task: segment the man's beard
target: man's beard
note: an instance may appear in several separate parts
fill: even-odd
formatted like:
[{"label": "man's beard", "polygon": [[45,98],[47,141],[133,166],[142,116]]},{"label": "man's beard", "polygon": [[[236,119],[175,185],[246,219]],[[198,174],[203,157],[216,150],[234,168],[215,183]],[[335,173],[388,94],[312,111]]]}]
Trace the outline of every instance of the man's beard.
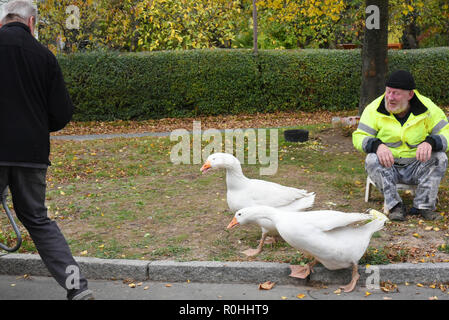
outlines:
[{"label": "man's beard", "polygon": [[393,106],[392,107],[386,99],[385,104],[386,110],[393,114],[399,114],[405,112],[409,108],[409,104],[408,101],[401,103],[395,103],[397,104]]}]

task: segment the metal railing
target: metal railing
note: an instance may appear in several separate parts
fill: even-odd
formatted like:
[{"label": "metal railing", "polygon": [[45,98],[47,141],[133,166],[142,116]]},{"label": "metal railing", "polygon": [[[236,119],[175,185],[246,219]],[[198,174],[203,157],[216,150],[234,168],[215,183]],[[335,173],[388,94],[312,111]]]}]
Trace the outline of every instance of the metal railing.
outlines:
[{"label": "metal railing", "polygon": [[20,248],[22,241],[22,239],[20,231],[8,206],[7,201],[8,189],[7,186],[3,192],[2,191],[1,198],[2,204],[5,211],[16,234],[17,238],[17,242],[15,246],[11,248],[6,245],[2,243],[0,243],[0,248],[9,252],[13,252],[18,250]]}]

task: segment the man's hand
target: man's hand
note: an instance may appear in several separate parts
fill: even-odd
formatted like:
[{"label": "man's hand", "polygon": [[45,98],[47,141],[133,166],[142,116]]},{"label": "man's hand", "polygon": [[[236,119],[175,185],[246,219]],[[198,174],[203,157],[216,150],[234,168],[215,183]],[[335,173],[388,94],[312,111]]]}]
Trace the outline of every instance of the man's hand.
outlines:
[{"label": "man's hand", "polygon": [[378,158],[381,165],[387,168],[389,168],[393,166],[394,162],[394,158],[390,149],[384,144],[380,144],[378,148],[376,153]]},{"label": "man's hand", "polygon": [[428,142],[424,142],[420,144],[419,144],[417,148],[416,155],[416,159],[421,162],[425,162],[429,160],[431,156],[432,148],[432,147]]}]

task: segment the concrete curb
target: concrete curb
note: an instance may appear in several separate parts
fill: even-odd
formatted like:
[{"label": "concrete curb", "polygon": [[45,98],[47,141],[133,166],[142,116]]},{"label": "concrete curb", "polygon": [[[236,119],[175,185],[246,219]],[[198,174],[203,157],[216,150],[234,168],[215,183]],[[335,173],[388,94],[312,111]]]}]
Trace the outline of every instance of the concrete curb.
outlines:
[{"label": "concrete curb", "polygon": [[[326,269],[322,266],[317,266],[307,280],[303,280],[289,277],[290,270],[289,264],[283,263],[259,262],[224,262],[206,261],[178,262],[165,260],[161,261],[151,261],[116,259],[103,259],[87,257],[74,257],[80,266],[82,274],[88,279],[130,279],[142,281],[147,280],[170,282],[184,282],[188,280],[195,282],[226,283],[261,283],[267,281],[272,281],[281,284],[302,285],[309,281],[314,281],[326,284],[343,284],[349,282],[351,275],[351,269],[347,269],[332,271]],[[425,284],[436,283],[449,283],[449,263],[423,263],[417,264],[404,263],[399,264],[363,266],[359,266],[360,283],[366,283],[367,278],[373,278],[378,277],[379,281],[390,281],[394,283],[420,283]],[[17,275],[29,274],[36,276],[50,276],[39,255],[35,254],[8,254],[0,257],[0,274]]]}]

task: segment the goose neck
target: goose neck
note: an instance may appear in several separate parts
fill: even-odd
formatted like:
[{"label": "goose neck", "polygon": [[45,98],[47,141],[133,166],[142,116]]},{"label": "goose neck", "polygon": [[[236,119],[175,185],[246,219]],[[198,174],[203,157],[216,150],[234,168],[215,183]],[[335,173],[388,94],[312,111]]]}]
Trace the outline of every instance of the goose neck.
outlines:
[{"label": "goose neck", "polygon": [[226,179],[228,186],[239,185],[243,182],[249,179],[243,175],[241,168],[227,168],[226,171]]}]

